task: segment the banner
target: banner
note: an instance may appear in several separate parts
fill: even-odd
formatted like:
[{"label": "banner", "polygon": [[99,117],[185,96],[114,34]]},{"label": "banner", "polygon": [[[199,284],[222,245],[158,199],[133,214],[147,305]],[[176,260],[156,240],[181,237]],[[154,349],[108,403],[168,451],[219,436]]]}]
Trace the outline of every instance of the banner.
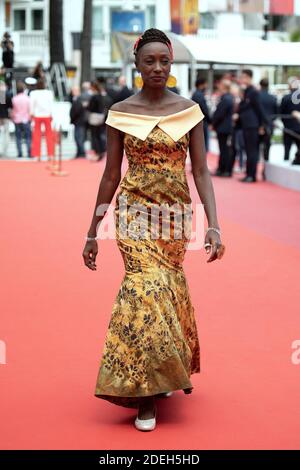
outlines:
[{"label": "banner", "polygon": [[200,8],[201,12],[224,12],[247,13],[258,13],[278,15],[287,15],[291,16],[296,15],[300,15],[300,0],[230,0],[200,0]]},{"label": "banner", "polygon": [[270,0],[270,4],[269,11],[270,14],[287,15],[293,15],[294,13],[294,4],[294,0]]},{"label": "banner", "polygon": [[198,0],[170,0],[171,22],[171,31],[177,34],[197,34],[199,23]]}]

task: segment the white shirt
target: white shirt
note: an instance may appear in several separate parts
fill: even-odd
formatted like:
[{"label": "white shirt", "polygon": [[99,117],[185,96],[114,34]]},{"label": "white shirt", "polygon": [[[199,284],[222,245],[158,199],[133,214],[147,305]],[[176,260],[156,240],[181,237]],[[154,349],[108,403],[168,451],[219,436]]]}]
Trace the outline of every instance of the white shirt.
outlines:
[{"label": "white shirt", "polygon": [[30,94],[30,111],[33,116],[38,117],[47,117],[52,116],[53,110],[54,99],[54,95],[51,90],[43,89],[39,89],[37,90],[33,90]]}]

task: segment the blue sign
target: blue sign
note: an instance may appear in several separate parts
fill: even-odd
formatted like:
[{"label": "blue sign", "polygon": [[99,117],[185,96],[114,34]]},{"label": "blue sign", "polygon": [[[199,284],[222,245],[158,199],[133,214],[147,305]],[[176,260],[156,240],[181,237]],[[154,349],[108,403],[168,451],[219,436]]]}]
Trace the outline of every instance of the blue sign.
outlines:
[{"label": "blue sign", "polygon": [[145,30],[145,15],[144,11],[112,11],[111,18],[111,30],[114,31],[124,32],[141,33]]}]

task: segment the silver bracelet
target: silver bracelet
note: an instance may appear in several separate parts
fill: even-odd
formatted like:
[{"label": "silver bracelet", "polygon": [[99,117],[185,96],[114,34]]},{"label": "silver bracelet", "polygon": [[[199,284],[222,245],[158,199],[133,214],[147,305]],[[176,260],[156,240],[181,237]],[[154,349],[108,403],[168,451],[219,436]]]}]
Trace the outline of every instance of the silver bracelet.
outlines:
[{"label": "silver bracelet", "polygon": [[86,236],[85,238],[87,241],[91,241],[96,240],[99,238],[97,237],[90,237]]},{"label": "silver bracelet", "polygon": [[220,235],[218,236],[221,236],[221,232],[220,229],[213,227],[209,227],[206,229],[206,233],[210,230],[214,231]]}]

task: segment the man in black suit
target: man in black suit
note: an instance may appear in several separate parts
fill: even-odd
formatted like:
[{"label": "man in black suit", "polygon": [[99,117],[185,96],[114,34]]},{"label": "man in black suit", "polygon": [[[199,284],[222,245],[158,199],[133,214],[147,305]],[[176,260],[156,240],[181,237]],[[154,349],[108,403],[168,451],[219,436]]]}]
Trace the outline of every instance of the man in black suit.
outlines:
[{"label": "man in black suit", "polygon": [[246,154],[247,155],[246,172],[246,176],[239,181],[244,182],[256,182],[256,177],[257,165],[259,158],[259,135],[269,131],[270,123],[262,107],[259,93],[253,85],[252,82],[253,74],[251,70],[246,69],[242,71],[241,78],[241,85],[244,90],[244,95],[239,107],[239,116],[244,138]]},{"label": "man in black suit", "polygon": [[262,106],[263,109],[270,122],[270,132],[266,132],[260,136],[260,141],[263,145],[263,150],[264,160],[267,161],[269,160],[269,153],[271,144],[271,140],[274,128],[273,123],[276,117],[275,116],[278,112],[277,100],[275,96],[269,93],[269,83],[268,79],[262,79],[260,82],[260,91],[259,93]]},{"label": "man in black suit", "polygon": [[[300,112],[300,106],[299,99],[297,99],[299,95],[298,91],[298,85],[299,81],[295,77],[291,77],[289,80],[290,93],[284,96],[282,99],[280,107],[280,114],[286,115],[290,115],[290,118],[287,117],[282,119],[284,126],[284,147],[285,151],[284,156],[284,160],[289,160],[289,156],[291,147],[294,142],[297,146],[297,151],[296,156],[292,164],[300,164],[300,121],[296,117],[292,117],[294,112]],[[292,134],[298,134],[298,138]]]},{"label": "man in black suit", "polygon": [[217,176],[226,176],[230,177],[232,174],[232,168],[230,147],[230,143],[229,141],[232,135],[233,127],[232,117],[233,113],[233,97],[230,92],[231,82],[226,79],[222,79],[218,87],[221,97],[212,118],[212,124],[217,134],[220,154],[218,168],[214,175]]},{"label": "man in black suit", "polygon": [[211,125],[211,120],[209,111],[205,96],[205,92],[207,87],[207,80],[203,78],[198,78],[195,83],[195,85],[196,89],[191,98],[194,101],[199,104],[200,107],[204,115],[203,126],[206,151],[208,151],[209,147],[209,138],[208,127],[210,123]]}]

